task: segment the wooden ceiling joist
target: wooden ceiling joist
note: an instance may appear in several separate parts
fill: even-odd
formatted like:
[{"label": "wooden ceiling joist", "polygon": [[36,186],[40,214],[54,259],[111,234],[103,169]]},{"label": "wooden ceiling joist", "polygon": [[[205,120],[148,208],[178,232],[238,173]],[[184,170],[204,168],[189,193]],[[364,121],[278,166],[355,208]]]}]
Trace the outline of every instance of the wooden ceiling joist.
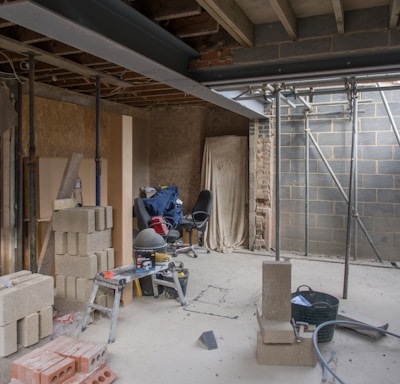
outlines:
[{"label": "wooden ceiling joist", "polygon": [[241,46],[248,47],[254,46],[254,26],[234,0],[198,0],[196,1],[222,26]]},{"label": "wooden ceiling joist", "polygon": [[390,13],[389,28],[395,28],[397,27],[400,11],[400,0],[391,0],[390,5]]},{"label": "wooden ceiling joist", "polygon": [[288,0],[269,0],[272,7],[277,16],[282,24],[288,35],[292,40],[297,40],[297,19],[291,5]]},{"label": "wooden ceiling joist", "polygon": [[344,34],[344,13],[343,0],[332,0],[332,4],[334,12],[337,28],[338,34]]},{"label": "wooden ceiling joist", "polygon": [[93,70],[87,67],[49,53],[38,48],[33,48],[33,46],[22,43],[4,36],[0,36],[0,45],[5,49],[27,55],[32,54],[34,55],[36,60],[78,74],[88,77],[96,78],[98,76],[104,81],[116,86],[123,87],[131,85],[130,83],[101,72]]},{"label": "wooden ceiling joist", "polygon": [[51,41],[43,41],[36,44],[34,44],[37,48],[50,52],[57,55],[63,56],[77,54],[80,52],[78,49],[70,46],[61,42],[53,40],[49,40]]}]

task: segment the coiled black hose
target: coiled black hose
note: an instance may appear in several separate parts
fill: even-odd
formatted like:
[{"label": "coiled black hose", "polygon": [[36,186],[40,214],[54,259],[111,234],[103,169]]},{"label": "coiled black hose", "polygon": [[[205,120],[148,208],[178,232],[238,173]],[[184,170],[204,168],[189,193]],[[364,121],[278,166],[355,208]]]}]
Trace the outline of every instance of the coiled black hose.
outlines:
[{"label": "coiled black hose", "polygon": [[367,329],[377,331],[395,337],[400,338],[400,335],[391,332],[384,329],[357,322],[342,320],[331,320],[333,321],[328,321],[318,325],[314,332],[312,337],[313,345],[316,351],[318,359],[321,363],[332,375],[340,384],[347,384],[329,367],[328,362],[326,362],[318,348],[318,332],[323,328],[327,326],[334,325],[344,325]]}]

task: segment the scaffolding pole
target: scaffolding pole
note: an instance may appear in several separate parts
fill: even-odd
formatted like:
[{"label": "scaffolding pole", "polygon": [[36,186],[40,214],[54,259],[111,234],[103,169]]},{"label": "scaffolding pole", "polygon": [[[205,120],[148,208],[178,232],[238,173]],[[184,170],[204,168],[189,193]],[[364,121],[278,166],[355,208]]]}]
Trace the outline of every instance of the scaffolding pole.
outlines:
[{"label": "scaffolding pole", "polygon": [[305,174],[305,252],[305,256],[308,256],[309,252],[309,171],[310,173],[309,167],[309,163],[310,159],[309,155],[310,153],[309,124],[308,111],[306,111],[305,116]]},{"label": "scaffolding pole", "polygon": [[96,156],[95,160],[96,164],[96,206],[101,206],[101,178],[102,162],[100,148],[101,143],[100,142],[100,80],[98,75],[96,78],[96,152],[95,156]]},{"label": "scaffolding pole", "polygon": [[351,244],[353,228],[352,223],[353,215],[353,211],[356,211],[356,208],[353,208],[353,199],[354,201],[353,193],[353,189],[355,182],[356,161],[357,145],[357,132],[358,110],[358,96],[353,84],[352,96],[353,112],[352,136],[351,157],[351,162],[349,183],[348,204],[347,224],[346,241],[346,248],[345,263],[344,276],[343,295],[343,299],[347,299],[348,295],[349,271],[350,264]]},{"label": "scaffolding pole", "polygon": [[[308,133],[310,139],[325,165],[334,181],[346,203],[350,202],[344,190],[325,157],[318,145],[310,130]],[[382,259],[379,253],[367,231],[360,217],[356,216],[357,222],[367,239],[370,245],[374,251],[379,261],[382,262]]]},{"label": "scaffolding pole", "polygon": [[276,261],[280,261],[280,200],[281,178],[281,140],[280,136],[281,132],[281,96],[280,89],[281,88],[277,87],[276,92],[276,148],[276,196],[275,200],[276,209],[275,213],[276,231],[276,253],[275,255]]},{"label": "scaffolding pole", "polygon": [[[308,190],[309,184],[309,157],[310,139],[334,181],[350,210],[350,214],[348,214],[348,220],[355,217],[354,225],[355,233],[358,224],[375,254],[378,260],[382,263],[383,261],[379,252],[368,233],[358,213],[358,198],[357,181],[355,187],[351,186],[350,191],[354,188],[353,194],[354,194],[353,200],[356,205],[353,205],[349,199],[312,134],[309,125],[309,117],[314,104],[301,97],[300,100],[306,108],[305,114],[306,124],[305,130],[306,134],[305,140],[306,142],[306,157],[305,161],[306,165],[305,176],[306,181],[305,214],[305,255],[308,255],[309,249],[309,194]],[[276,161],[276,260],[279,260],[280,254],[280,171],[281,152],[280,143],[281,119],[282,118],[280,100],[286,101],[286,97],[281,92],[281,88],[274,88],[275,92],[276,108],[276,148],[277,152]],[[354,92],[356,85],[354,78],[352,84],[352,98],[351,103],[353,111],[346,113],[353,113],[352,158],[351,157],[352,164],[351,179],[353,184],[357,177],[358,172],[357,153],[358,149],[357,145],[358,139],[357,133],[358,107],[359,101],[357,96]],[[351,235],[351,227],[349,227],[348,235]],[[357,252],[357,244],[354,244],[355,252]],[[398,133],[395,124],[394,126],[395,133]],[[360,103],[370,102],[370,100],[365,100]],[[310,93],[302,93],[305,95],[310,95]],[[339,92],[329,92],[333,94]],[[357,237],[355,237],[355,242],[357,241]]]},{"label": "scaffolding pole", "polygon": [[[383,90],[380,90],[380,95],[381,97],[387,113],[391,124],[398,143],[400,147],[400,137],[398,129],[395,121],[393,116],[389,105]],[[377,84],[378,86],[380,85],[378,84]]]}]

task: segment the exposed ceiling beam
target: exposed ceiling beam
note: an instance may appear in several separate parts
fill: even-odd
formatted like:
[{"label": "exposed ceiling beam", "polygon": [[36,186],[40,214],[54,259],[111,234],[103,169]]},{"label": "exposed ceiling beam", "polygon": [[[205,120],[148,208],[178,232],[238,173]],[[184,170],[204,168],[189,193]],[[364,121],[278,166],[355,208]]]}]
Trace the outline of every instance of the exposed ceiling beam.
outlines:
[{"label": "exposed ceiling beam", "polygon": [[[90,96],[75,92],[63,89],[53,86],[35,82],[34,89],[35,96],[83,106],[88,108],[95,109],[96,107],[96,100],[94,96]],[[129,115],[146,118],[148,116],[148,112],[141,108],[137,108],[105,100],[101,100],[101,110],[107,112],[124,114]],[[22,93],[29,94],[29,84],[27,82],[22,85]]]},{"label": "exposed ceiling beam", "polygon": [[332,0],[332,4],[335,16],[338,34],[344,34],[344,15],[343,0]]},{"label": "exposed ceiling beam", "polygon": [[[114,0],[69,0],[67,4],[64,0],[22,0],[0,4],[0,17],[9,20],[93,55],[121,66],[168,85],[213,104],[249,118],[266,118],[259,111],[248,108],[217,93],[188,76],[188,70],[187,63],[194,50],[125,4]],[[96,18],[93,18],[93,9],[96,9]]]},{"label": "exposed ceiling beam", "polygon": [[287,33],[292,40],[297,40],[297,19],[291,5],[288,0],[269,0],[271,5]]},{"label": "exposed ceiling beam", "polygon": [[329,76],[350,76],[362,74],[383,73],[400,73],[400,51],[395,51],[387,52],[372,52],[362,55],[344,57],[337,56],[320,58],[312,61],[304,60],[299,60],[295,62],[280,62],[261,66],[258,64],[252,64],[219,68],[213,68],[198,70],[193,70],[193,74],[198,81],[211,87],[215,87],[228,84],[233,85],[240,85],[259,82],[275,82],[315,78],[323,78]]},{"label": "exposed ceiling beam", "polygon": [[196,1],[222,26],[240,45],[245,47],[254,46],[254,27],[249,19],[234,0],[198,0]]},{"label": "exposed ceiling beam", "polygon": [[[117,42],[134,51],[140,56],[148,58],[168,68],[183,74],[187,74],[188,68],[187,64],[189,60],[199,56],[198,52],[122,1],[108,0],[69,0],[66,4],[65,0],[23,0],[0,4],[0,17],[52,38],[67,43],[63,40],[73,40],[75,44],[80,41],[84,42],[90,40],[94,34],[103,36],[108,40],[101,42],[108,44],[111,50],[113,42]],[[92,47],[92,51],[82,49],[99,57],[93,50],[101,51],[105,45]],[[41,17],[45,17],[47,25],[42,22]],[[18,15],[16,9],[22,10]],[[92,10],[96,10],[95,15]]]},{"label": "exposed ceiling beam", "polygon": [[97,71],[58,56],[50,54],[45,51],[27,44],[14,40],[4,36],[0,36],[0,46],[4,49],[22,54],[28,56],[29,54],[33,54],[36,61],[39,61],[86,77],[96,78],[98,75],[101,81],[115,86],[124,88],[132,86],[131,82],[124,81],[103,72]]},{"label": "exposed ceiling beam", "polygon": [[398,23],[399,16],[400,10],[400,0],[391,0],[390,3],[390,13],[389,28],[396,28]]}]

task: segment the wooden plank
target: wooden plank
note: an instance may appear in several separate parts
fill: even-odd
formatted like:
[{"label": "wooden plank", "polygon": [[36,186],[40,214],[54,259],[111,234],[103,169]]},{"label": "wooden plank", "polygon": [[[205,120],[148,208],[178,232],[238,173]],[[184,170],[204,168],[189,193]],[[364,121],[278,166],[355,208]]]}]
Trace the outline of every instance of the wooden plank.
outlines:
[{"label": "wooden plank", "polygon": [[337,26],[337,30],[339,34],[344,34],[344,15],[343,0],[332,0],[332,4],[335,16]]},{"label": "wooden plank", "polygon": [[0,227],[0,249],[1,261],[0,268],[1,276],[15,271],[15,250],[13,245],[15,244],[13,225],[15,219],[13,219],[14,211],[12,208],[13,196],[12,191],[14,190],[13,167],[12,162],[13,156],[11,149],[14,141],[13,130],[9,129],[2,133],[3,134],[0,140],[1,151],[0,153],[1,157],[0,162],[1,165],[0,174],[2,182],[0,188],[2,188],[0,194],[1,198],[0,223],[2,224]]},{"label": "wooden plank", "polygon": [[17,118],[17,114],[11,101],[9,93],[6,89],[2,88],[0,90],[0,114],[1,118],[0,123],[0,135],[1,135],[11,128],[15,126],[16,118]]},{"label": "wooden plank", "polygon": [[[57,195],[57,199],[71,198],[78,175],[81,161],[83,157],[83,154],[77,153],[72,153],[65,168],[60,187]],[[39,258],[38,265],[38,273],[50,275],[53,266],[55,250],[54,245],[54,232],[52,229],[52,220],[51,218],[48,226]]]},{"label": "wooden plank", "polygon": [[[387,331],[388,327],[388,323],[380,321],[371,317],[354,312],[344,311],[340,311],[337,316],[337,320],[342,320],[362,323],[363,324],[369,325],[376,328],[381,328]],[[385,335],[384,333],[378,331],[361,328],[356,326],[348,325],[342,325],[343,327],[351,329],[357,332],[368,336],[375,339],[378,339]],[[340,324],[337,326],[342,326]]]},{"label": "wooden plank", "polygon": [[62,180],[59,191],[57,195],[57,199],[70,198],[73,192],[79,172],[80,164],[84,154],[78,153],[72,153],[65,168]]},{"label": "wooden plank", "polygon": [[[117,267],[133,263],[132,256],[133,243],[132,236],[132,212],[133,202],[132,179],[133,179],[132,156],[133,119],[129,116],[122,116],[122,120],[118,117],[116,117],[112,132],[109,136],[109,152],[114,154],[109,158],[108,165],[108,204],[113,207],[113,222],[112,241],[115,254],[115,266]],[[124,290],[121,299],[124,305],[129,304],[133,298],[133,284],[129,283]]]},{"label": "wooden plank", "polygon": [[198,3],[242,46],[254,46],[254,27],[253,25],[247,16],[241,9],[234,0],[197,0]]},{"label": "wooden plank", "polygon": [[290,0],[270,0],[270,3],[279,19],[289,36],[293,40],[297,40],[297,19],[289,1]]}]

